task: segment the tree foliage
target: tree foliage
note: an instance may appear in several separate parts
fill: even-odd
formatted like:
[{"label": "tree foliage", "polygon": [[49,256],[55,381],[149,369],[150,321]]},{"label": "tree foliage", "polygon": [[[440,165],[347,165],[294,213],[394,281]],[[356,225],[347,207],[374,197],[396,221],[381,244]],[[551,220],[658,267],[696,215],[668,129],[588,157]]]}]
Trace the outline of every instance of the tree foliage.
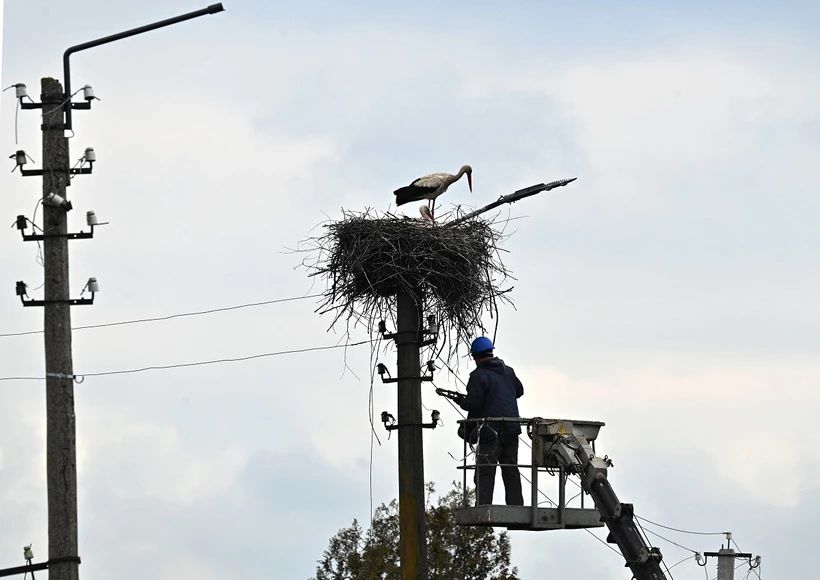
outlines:
[{"label": "tree foliage", "polygon": [[[518,569],[510,566],[511,546],[507,532],[495,533],[490,527],[458,526],[455,522],[455,509],[461,506],[463,491],[461,485],[454,482],[453,489],[444,496],[439,497],[435,505],[430,504],[429,498],[434,491],[433,484],[428,484],[428,500],[426,512],[429,580],[517,580]],[[400,580],[398,502],[394,499],[388,505],[382,504],[375,511],[370,533],[365,532],[356,520],[348,527],[342,529],[332,538],[318,563],[314,580]],[[468,490],[469,505],[474,504],[474,490]]]}]

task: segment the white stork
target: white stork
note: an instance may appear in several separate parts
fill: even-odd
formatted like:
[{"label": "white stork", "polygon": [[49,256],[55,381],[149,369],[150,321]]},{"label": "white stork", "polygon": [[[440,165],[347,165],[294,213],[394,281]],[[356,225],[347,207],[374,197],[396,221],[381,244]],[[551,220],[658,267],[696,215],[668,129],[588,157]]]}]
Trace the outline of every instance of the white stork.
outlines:
[{"label": "white stork", "polygon": [[463,165],[457,174],[439,173],[434,173],[418,178],[409,185],[395,190],[396,202],[398,206],[415,201],[420,201],[426,199],[432,201],[431,216],[431,220],[434,219],[434,215],[435,201],[437,197],[447,191],[448,187],[460,179],[463,175],[467,175],[469,189],[472,191],[472,178],[471,180],[472,169],[470,165]]},{"label": "white stork", "polygon": [[430,223],[434,222],[430,209],[426,204],[420,206],[419,210],[423,220],[429,221]]}]

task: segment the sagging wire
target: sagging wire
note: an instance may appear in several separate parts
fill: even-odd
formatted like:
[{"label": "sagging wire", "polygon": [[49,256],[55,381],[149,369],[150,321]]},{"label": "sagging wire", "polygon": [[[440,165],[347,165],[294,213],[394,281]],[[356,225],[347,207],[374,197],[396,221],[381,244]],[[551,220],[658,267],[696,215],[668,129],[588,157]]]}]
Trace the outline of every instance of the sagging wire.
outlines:
[{"label": "sagging wire", "polygon": [[699,552],[683,545],[673,541],[657,533],[650,530],[646,530],[640,523],[640,518],[636,516],[635,518],[641,530],[653,535],[679,548],[686,550],[690,552],[694,555],[699,553]]},{"label": "sagging wire", "polygon": [[[44,257],[42,248],[41,244],[39,240],[37,240],[37,252],[36,261],[40,266],[44,268]],[[42,204],[42,198],[39,198],[36,203],[33,212],[33,216],[30,222],[35,226],[36,219],[36,215],[40,205]],[[45,233],[41,227],[40,232]]]},{"label": "sagging wire", "polygon": [[[372,343],[372,339],[353,343],[340,344],[264,353],[242,357],[230,358],[166,365],[145,367],[134,369],[120,370],[68,375],[63,378],[71,378],[79,383],[87,377],[107,376],[138,373],[156,370],[166,370],[232,362],[242,362],[257,359],[283,355],[353,347]],[[25,380],[44,380],[44,377],[0,377],[0,381]]]},{"label": "sagging wire", "polygon": [[735,541],[733,536],[730,536],[729,538],[729,542],[734,544],[737,549],[738,552],[743,552],[743,551],[739,546],[736,541]]},{"label": "sagging wire", "polygon": [[672,565],[668,567],[668,570],[674,569],[674,568],[683,563],[696,558],[695,554],[690,556],[688,556]]},{"label": "sagging wire", "polygon": [[[643,535],[646,542],[648,546],[653,547],[652,543],[648,537],[646,531],[638,520],[634,520],[639,530]],[[665,569],[671,580],[674,580],[670,570],[665,561],[662,558],[660,563],[661,563]],[[693,552],[693,558],[697,553],[697,552],[683,546],[676,544],[680,547],[688,550]]]},{"label": "sagging wire", "polygon": [[[35,259],[36,263],[42,267],[44,267],[44,259],[43,250],[39,240],[37,240],[37,245],[38,251]],[[19,216],[24,218],[27,223],[31,224],[34,229],[38,230],[42,233],[45,232],[36,223],[35,221],[24,216]],[[36,214],[40,205],[42,202],[42,198],[39,198],[35,206],[33,213],[33,218],[36,219]],[[11,224],[11,228],[18,227],[18,222],[17,220]],[[38,290],[44,286],[44,283],[37,287],[32,290]]]},{"label": "sagging wire", "polygon": [[[50,179],[50,185],[52,189],[59,188],[59,183],[55,176],[53,168],[49,162],[46,149],[45,147],[43,150],[44,159],[43,160],[43,166],[49,166],[48,172]],[[42,267],[44,267],[44,260],[43,249],[41,244],[39,240],[37,240],[37,251],[36,262]],[[41,197],[37,202],[35,206],[32,219],[28,220],[34,225],[36,220],[36,214],[40,204],[42,203]],[[68,154],[67,146],[68,148],[67,142],[61,142],[60,147],[66,147],[65,153]],[[26,157],[34,163],[34,159],[26,153]],[[40,286],[33,290],[38,290],[44,286],[45,280]],[[70,170],[66,178],[70,184]],[[45,231],[41,228],[38,228],[44,235]],[[68,100],[72,99],[70,96]],[[42,117],[45,112],[40,116]],[[56,110],[62,110],[61,108]],[[57,186],[54,184],[57,183]],[[66,102],[65,100],[63,104]],[[16,133],[16,126],[15,131]]]},{"label": "sagging wire", "polygon": [[[16,147],[19,143],[18,136],[18,121],[21,99],[17,97],[16,102],[15,119],[14,123],[15,145]],[[17,88],[19,84],[13,84],[6,88],[1,91],[4,92],[13,88]],[[34,102],[32,98],[26,94],[25,97],[29,99],[32,102]]]},{"label": "sagging wire", "polygon": [[[379,446],[381,446],[381,442],[376,432],[374,422],[375,411],[374,394],[374,386],[376,370],[377,365],[375,363],[382,338],[381,335],[373,342],[370,353],[370,362],[371,372],[369,393],[368,400],[368,409],[370,428],[369,482],[369,496],[370,524],[365,545],[368,548],[372,542],[375,517],[373,502],[373,485],[374,441],[378,441]],[[366,571],[369,576],[369,569]]]},{"label": "sagging wire", "polygon": [[[480,422],[477,431],[476,429],[477,434],[476,443],[469,442],[469,446],[475,455],[477,460],[480,456],[486,458],[492,456],[499,447],[500,443],[500,437],[497,431],[488,425],[486,418]],[[493,447],[487,452],[479,453],[479,449],[481,449],[481,433],[485,428],[492,432],[494,441]],[[470,439],[472,439],[472,434],[470,434]]]},{"label": "sagging wire", "polygon": [[[753,570],[758,578],[761,578],[759,569],[761,565],[761,558],[759,555],[754,558],[754,563],[752,563],[751,557],[748,562],[749,570],[746,577],[748,577]],[[735,540],[733,536],[730,535],[729,540],[730,545],[733,543],[737,551],[742,553],[743,551],[740,547]]]},{"label": "sagging wire", "polygon": [[[643,517],[635,515],[635,519],[662,528],[681,533],[696,535],[723,535],[728,532],[700,532],[685,530],[663,525]],[[690,551],[699,555],[700,553],[679,544],[660,535],[650,530],[645,531],[659,538],[679,547]],[[567,479],[582,490],[579,493],[568,500],[571,501],[584,493],[583,488],[576,480],[567,478]],[[524,444],[530,447],[526,440],[522,440]],[[739,547],[735,544],[739,552],[742,551]]]},{"label": "sagging wire", "polygon": [[759,580],[762,580],[761,574],[762,564],[762,560],[760,554],[754,558],[755,564],[750,564],[750,568],[754,571],[757,576]]},{"label": "sagging wire", "polygon": [[[56,115],[59,111],[62,115],[65,104],[72,100],[72,98],[78,94],[83,91],[84,87],[82,87],[76,91],[63,101],[56,107],[50,111],[49,115]],[[46,112],[43,108],[43,112],[41,114],[41,118],[45,118]]]},{"label": "sagging wire", "polygon": [[[308,295],[264,301],[260,302],[241,304],[232,306],[192,312],[180,313],[159,317],[105,323],[72,327],[72,331],[145,323],[164,321],[185,317],[204,315],[235,310],[246,308],[300,300],[321,296],[317,294],[308,294]],[[0,334],[0,338],[21,336],[37,334],[43,334],[42,330],[30,331]]]},{"label": "sagging wire", "polygon": [[[676,528],[664,525],[658,523],[645,518],[638,516],[634,516],[637,518],[648,524],[672,531],[685,534],[696,535],[725,535],[729,532],[706,532],[690,531]],[[741,551],[739,547],[737,551]]]}]

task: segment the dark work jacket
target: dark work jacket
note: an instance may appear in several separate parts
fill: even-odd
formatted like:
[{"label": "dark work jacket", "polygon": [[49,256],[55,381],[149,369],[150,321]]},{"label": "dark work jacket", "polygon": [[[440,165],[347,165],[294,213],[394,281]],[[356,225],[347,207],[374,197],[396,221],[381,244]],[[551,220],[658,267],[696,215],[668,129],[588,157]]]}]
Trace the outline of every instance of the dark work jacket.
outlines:
[{"label": "dark work jacket", "polygon": [[[523,394],[524,390],[521,382],[516,375],[512,367],[506,366],[502,359],[495,357],[483,362],[471,373],[467,385],[467,395],[459,404],[465,410],[469,412],[468,418],[495,417],[519,417],[517,401]],[[497,422],[488,424],[498,433],[503,429],[506,433],[518,435],[522,432],[519,423],[503,423]],[[480,438],[485,437],[483,430]]]}]

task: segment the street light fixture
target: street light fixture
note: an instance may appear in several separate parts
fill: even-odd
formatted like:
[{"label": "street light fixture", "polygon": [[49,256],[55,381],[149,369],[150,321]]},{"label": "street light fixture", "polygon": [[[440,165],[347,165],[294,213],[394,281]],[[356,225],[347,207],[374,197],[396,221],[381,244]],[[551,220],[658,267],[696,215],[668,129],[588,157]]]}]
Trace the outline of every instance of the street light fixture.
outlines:
[{"label": "street light fixture", "polygon": [[[26,171],[22,168],[30,159],[21,149],[10,156],[24,176],[43,175],[44,196],[43,227],[40,234],[26,235],[27,218],[20,216],[14,222],[26,241],[44,241],[44,300],[28,299],[25,281],[16,281],[15,292],[25,307],[44,307],[46,386],[46,409],[49,452],[46,457],[49,561],[41,563],[32,563],[33,555],[28,547],[23,551],[28,565],[22,567],[0,569],[0,577],[31,573],[48,569],[54,579],[77,578],[80,561],[78,553],[76,452],[73,385],[74,380],[71,341],[70,307],[93,304],[100,287],[97,278],[91,276],[77,299],[70,298],[68,270],[68,241],[93,237],[94,226],[100,225],[94,212],[88,212],[86,218],[92,232],[67,233],[66,212],[72,209],[65,192],[72,175],[90,173],[97,154],[92,147],[86,148],[77,168],[68,167],[69,147],[65,131],[72,131],[72,109],[91,109],[91,101],[96,99],[93,88],[88,84],[78,90],[85,102],[72,102],[70,71],[70,56],[74,53],[198,17],[223,11],[221,2],[200,10],[70,47],[64,53],[64,87],[54,78],[41,79],[43,103],[35,103],[28,95],[26,86],[22,83],[14,85],[21,109],[42,109],[49,114],[41,126],[43,137],[43,170]],[[90,298],[83,298],[86,291],[91,294]]]},{"label": "street light fixture", "polygon": [[[203,9],[129,30],[73,46],[66,50],[63,57],[64,71],[64,88],[66,100],[64,105],[65,115],[64,130],[72,130],[72,112],[70,70],[70,56],[74,53],[133,36],[202,16],[224,11],[223,4],[217,3]],[[85,105],[90,106],[90,101],[94,98],[93,91],[87,84],[84,88]]]}]

